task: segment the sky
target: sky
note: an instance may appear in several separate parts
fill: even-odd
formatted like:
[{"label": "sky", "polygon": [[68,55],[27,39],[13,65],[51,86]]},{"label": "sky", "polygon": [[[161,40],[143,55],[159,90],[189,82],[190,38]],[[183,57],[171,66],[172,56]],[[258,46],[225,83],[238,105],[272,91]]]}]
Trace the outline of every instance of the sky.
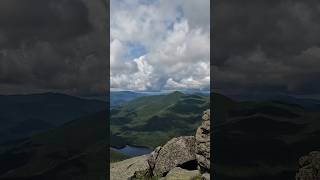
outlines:
[{"label": "sky", "polygon": [[[111,89],[146,91],[193,89],[208,89],[210,80],[209,76],[211,71],[214,90],[226,93],[283,93],[306,97],[320,97],[320,84],[318,80],[320,76],[320,24],[318,20],[320,16],[320,2],[316,0],[259,0],[255,1],[247,0],[215,0],[211,20],[209,13],[209,0],[111,0],[110,40],[106,37],[109,32],[106,5],[103,0],[27,0],[0,0],[0,94],[14,94],[48,92],[58,92],[84,96],[94,96],[105,95],[108,84],[108,65],[107,42],[110,42],[110,73]],[[213,47],[211,69],[209,65],[210,40],[209,21],[213,24],[212,43]]]},{"label": "sky", "polygon": [[214,91],[232,94],[253,93],[280,93],[304,97],[319,97],[320,87],[319,79],[320,75],[320,25],[319,21],[320,13],[320,1],[312,0],[305,1],[299,0],[261,0],[257,1],[245,0],[240,1],[236,0],[216,0],[214,5],[212,22],[214,27],[213,32],[213,62],[211,65],[211,69],[214,79]]},{"label": "sky", "polygon": [[110,13],[110,90],[154,91],[177,90],[209,90],[210,84],[210,0],[145,0],[111,0]]},{"label": "sky", "polygon": [[2,0],[0,2],[0,94],[22,94],[52,92],[64,93],[81,96],[98,96],[106,94],[108,61],[107,50],[107,36],[109,31],[107,25],[108,18],[106,8],[106,2],[98,0]]}]

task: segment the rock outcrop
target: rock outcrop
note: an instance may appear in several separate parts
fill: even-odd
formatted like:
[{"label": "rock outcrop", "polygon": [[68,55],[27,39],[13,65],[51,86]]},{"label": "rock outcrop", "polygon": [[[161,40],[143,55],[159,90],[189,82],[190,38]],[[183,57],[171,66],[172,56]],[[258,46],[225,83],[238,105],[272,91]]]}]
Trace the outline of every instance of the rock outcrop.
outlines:
[{"label": "rock outcrop", "polygon": [[162,146],[157,147],[150,155],[141,156],[133,158],[116,163],[111,163],[111,180],[126,179],[136,180],[140,179],[149,180],[153,179],[176,180],[188,180],[199,179],[210,180],[209,171],[210,173],[210,110],[208,110],[203,113],[202,119],[202,123],[194,136],[183,136],[172,139]]},{"label": "rock outcrop", "polygon": [[[183,137],[174,138],[169,141],[162,147],[158,150],[156,157],[154,160],[154,156],[150,156],[149,161],[150,162],[154,162],[154,166],[153,171],[154,176],[161,177],[166,173],[167,173],[172,169],[178,166],[188,162],[191,161],[196,160],[195,151],[195,138],[192,136],[181,136]],[[152,168],[153,163],[149,163],[150,167]]]},{"label": "rock outcrop", "polygon": [[136,172],[139,172],[148,171],[149,167],[148,163],[147,162],[148,155],[142,155],[144,156],[140,156],[132,158],[118,162],[114,163],[111,163],[110,168],[110,179],[113,180],[126,180],[134,176]]},{"label": "rock outcrop", "polygon": [[195,136],[196,142],[196,158],[199,165],[199,170],[202,172],[209,172],[210,168],[210,110],[206,110],[208,111],[205,111],[202,117],[202,123],[200,127],[198,128]]},{"label": "rock outcrop", "polygon": [[307,155],[300,158],[299,161],[299,169],[296,175],[296,180],[316,180],[320,179],[320,152],[318,151],[315,151],[311,152]]},{"label": "rock outcrop", "polygon": [[197,177],[201,177],[201,176],[198,170],[188,170],[178,167],[176,167],[173,169],[168,173],[164,179],[167,180],[193,180],[197,178]]}]

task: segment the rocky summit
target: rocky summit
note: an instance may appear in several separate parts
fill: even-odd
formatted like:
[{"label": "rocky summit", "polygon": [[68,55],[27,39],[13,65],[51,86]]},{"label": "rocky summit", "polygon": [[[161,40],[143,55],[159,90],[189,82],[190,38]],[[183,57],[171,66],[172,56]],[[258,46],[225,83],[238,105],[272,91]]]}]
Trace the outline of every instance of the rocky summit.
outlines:
[{"label": "rocky summit", "polygon": [[210,173],[210,110],[206,110],[202,116],[202,123],[197,130],[194,136],[182,136],[170,139],[165,145],[157,147],[151,154],[132,158],[115,163],[111,163],[111,173],[110,180],[126,179],[135,180],[141,179],[150,180],[158,179],[169,180],[195,180],[199,179],[208,180],[210,179],[209,171]]},{"label": "rocky summit", "polygon": [[144,156],[140,156],[132,158],[118,162],[114,163],[111,163],[110,168],[110,179],[113,180],[125,180],[135,175],[135,172],[140,172],[148,170],[149,168],[147,161],[148,156],[146,155],[142,155]]},{"label": "rocky summit", "polygon": [[202,121],[203,120],[201,125],[197,130],[195,137],[196,143],[196,158],[199,165],[199,169],[203,172],[209,172],[210,168],[210,110],[206,110],[208,111],[205,111],[202,117]]},{"label": "rocky summit", "polygon": [[158,153],[154,152],[155,156],[153,154],[148,160],[150,166],[153,171],[153,175],[159,177],[161,177],[166,173],[178,166],[196,160],[195,151],[195,138],[192,136],[184,136],[172,139],[166,144],[162,147],[159,148]]},{"label": "rocky summit", "polygon": [[315,151],[311,152],[307,155],[300,158],[299,161],[299,169],[296,175],[296,180],[316,180],[320,179],[320,152],[318,151]]},{"label": "rocky summit", "polygon": [[182,179],[180,180],[187,179],[195,179],[199,177],[199,171],[197,170],[188,170],[178,167],[176,167],[172,169],[163,179],[170,180],[175,180]]}]

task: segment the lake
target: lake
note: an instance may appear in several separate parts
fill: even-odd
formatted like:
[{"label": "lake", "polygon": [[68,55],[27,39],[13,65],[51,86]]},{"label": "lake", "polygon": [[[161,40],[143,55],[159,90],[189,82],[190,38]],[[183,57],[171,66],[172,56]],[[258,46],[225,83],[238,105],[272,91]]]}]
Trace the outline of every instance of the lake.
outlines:
[{"label": "lake", "polygon": [[127,145],[124,147],[119,149],[117,148],[110,148],[114,150],[130,156],[138,156],[151,153],[153,150],[150,149],[146,147],[140,147]]}]

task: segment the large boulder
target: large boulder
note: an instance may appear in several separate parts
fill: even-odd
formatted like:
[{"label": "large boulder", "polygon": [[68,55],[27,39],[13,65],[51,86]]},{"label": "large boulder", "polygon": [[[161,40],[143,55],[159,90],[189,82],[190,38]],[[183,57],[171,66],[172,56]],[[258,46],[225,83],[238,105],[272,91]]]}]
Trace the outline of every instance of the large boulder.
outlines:
[{"label": "large boulder", "polygon": [[313,151],[307,155],[300,158],[299,161],[299,169],[296,175],[296,180],[313,180],[320,179],[320,152],[318,151]]},{"label": "large boulder", "polygon": [[155,152],[148,160],[149,164],[150,164],[152,169],[153,169],[153,175],[157,177],[162,177],[172,169],[187,162],[196,160],[195,153],[195,138],[192,136],[180,136],[182,137],[174,138],[169,141],[163,146],[160,148],[156,150],[159,152]]},{"label": "large boulder", "polygon": [[210,170],[210,110],[206,110],[203,114],[202,119],[202,123],[200,127],[198,128],[195,136],[196,142],[196,158],[201,172],[209,172]]},{"label": "large boulder", "polygon": [[197,170],[189,170],[183,169],[179,167],[176,167],[170,171],[165,177],[164,179],[167,180],[193,180],[197,178],[198,176],[200,179],[201,175],[200,172]]},{"label": "large boulder", "polygon": [[140,156],[132,158],[118,162],[114,163],[111,163],[110,168],[110,180],[125,180],[129,179],[135,175],[135,172],[141,172],[146,171],[146,173],[149,169],[149,166],[147,162],[148,155],[142,155],[144,156]]},{"label": "large boulder", "polygon": [[148,163],[150,168],[151,169],[153,170],[155,166],[157,158],[162,147],[160,146],[156,147],[158,148],[154,148],[156,149],[152,152],[147,160]]}]

